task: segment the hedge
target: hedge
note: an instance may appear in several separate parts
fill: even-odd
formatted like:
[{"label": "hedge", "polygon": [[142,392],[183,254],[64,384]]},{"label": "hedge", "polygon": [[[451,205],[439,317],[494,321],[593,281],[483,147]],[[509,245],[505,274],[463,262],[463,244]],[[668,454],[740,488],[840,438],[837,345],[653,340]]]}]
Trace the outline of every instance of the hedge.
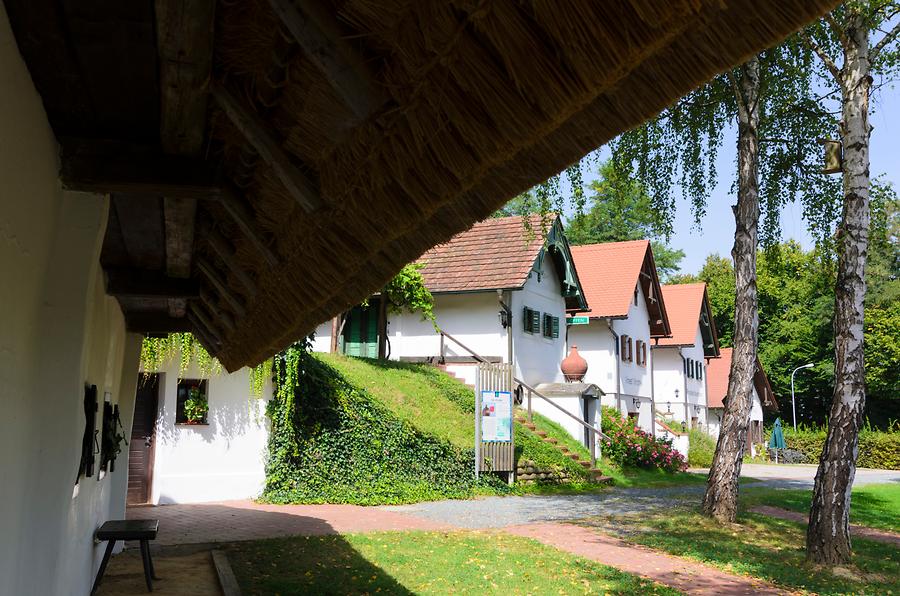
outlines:
[{"label": "hedge", "polygon": [[689,432],[689,440],[688,463],[690,467],[706,468],[711,467],[716,445],[716,439],[711,436],[704,431],[697,429],[691,429]]},{"label": "hedge", "polygon": [[[859,434],[859,453],[857,461],[857,467],[900,470],[900,425],[894,423],[886,432],[864,428]],[[803,453],[807,463],[817,464],[821,455],[826,437],[826,429],[822,428],[801,427],[795,432],[790,426],[784,429],[785,440],[788,448],[797,450]]]}]

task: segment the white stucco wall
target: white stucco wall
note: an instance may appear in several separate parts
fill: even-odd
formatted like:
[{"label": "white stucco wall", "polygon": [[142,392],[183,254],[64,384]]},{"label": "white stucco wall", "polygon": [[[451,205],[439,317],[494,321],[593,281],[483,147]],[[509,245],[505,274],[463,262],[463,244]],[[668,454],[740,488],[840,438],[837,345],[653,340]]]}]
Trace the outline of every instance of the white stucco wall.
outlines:
[{"label": "white stucco wall", "polygon": [[[4,9],[0,8],[0,177],[0,267],[5,281],[0,285],[0,398],[4,408],[0,424],[0,511],[0,594],[21,595],[87,594],[104,548],[93,543],[94,530],[106,519],[122,516],[127,456],[120,455],[114,473],[80,479],[77,496],[73,496],[84,427],[83,397],[85,384],[96,384],[100,401],[106,393],[128,413],[134,396],[140,338],[127,334],[118,304],[104,294],[98,258],[106,221],[106,197],[62,191],[58,179],[58,148],[26,68],[19,54]],[[96,420],[102,420],[102,406]]]},{"label": "white stucco wall", "polygon": [[151,500],[155,504],[203,502],[257,497],[262,491],[264,480],[264,461],[268,436],[268,422],[265,416],[265,404],[272,394],[271,382],[267,382],[259,399],[250,395],[249,369],[243,368],[231,374],[223,372],[206,377],[192,365],[181,378],[207,380],[209,410],[207,426],[175,424],[177,403],[178,363],[173,361],[161,370]]},{"label": "white stucco wall", "polygon": [[[514,316],[510,329],[502,328],[499,318],[500,305],[496,291],[435,295],[434,313],[439,327],[481,356],[508,361],[508,330],[513,333],[516,376],[533,386],[543,382],[557,382],[563,379],[558,367],[565,353],[565,301],[560,292],[560,281],[549,258],[543,262],[541,278],[533,272],[522,289],[504,293]],[[437,357],[440,353],[440,337],[429,321],[423,321],[420,314],[403,313],[388,315],[388,331],[390,359],[408,357]],[[560,333],[557,339],[544,338],[541,333],[529,334],[524,331],[523,311],[526,306],[560,318]],[[448,369],[471,383],[474,377],[473,366],[448,364]],[[445,356],[470,357],[469,353],[448,339],[445,343]]]},{"label": "white stucco wall", "polygon": [[[642,292],[638,292],[638,301],[636,305],[631,301],[627,318],[611,320],[612,332],[606,320],[592,318],[589,324],[571,326],[568,330],[568,346],[577,345],[579,352],[588,363],[588,371],[583,381],[597,385],[606,393],[602,400],[602,405],[619,408],[623,413],[637,412],[639,426],[650,433],[652,426],[651,400],[654,392],[652,373],[654,355],[651,346],[649,320],[646,302]],[[615,337],[628,334],[632,339],[635,357],[632,362],[622,361],[617,353],[618,341]],[[641,340],[647,344],[647,365],[638,365],[636,341]],[[635,406],[635,397],[639,403]]]},{"label": "white stucco wall", "polygon": [[[654,346],[654,380],[657,408],[658,412],[665,412],[668,406],[672,413],[670,418],[678,422],[686,422],[690,425],[692,417],[697,417],[699,425],[707,425],[707,409],[706,380],[707,366],[702,347],[702,336],[698,327],[694,345],[680,347],[670,346]],[[686,358],[692,359],[703,367],[703,378],[690,378],[684,374],[684,362]],[[699,414],[695,409],[700,406]],[[676,398],[676,388],[679,393]]]},{"label": "white stucco wall", "polygon": [[332,324],[331,319],[318,325],[314,333],[312,351],[325,353],[330,352]]}]

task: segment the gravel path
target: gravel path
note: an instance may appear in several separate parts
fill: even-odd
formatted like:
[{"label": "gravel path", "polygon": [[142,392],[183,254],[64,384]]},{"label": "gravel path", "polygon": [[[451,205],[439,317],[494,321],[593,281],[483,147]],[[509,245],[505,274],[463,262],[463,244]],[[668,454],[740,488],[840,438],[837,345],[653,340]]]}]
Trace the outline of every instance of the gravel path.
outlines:
[{"label": "gravel path", "polygon": [[594,494],[568,495],[490,497],[471,500],[449,500],[397,506],[383,506],[378,508],[412,515],[435,522],[469,529],[500,528],[537,522],[572,520],[601,515],[620,515],[631,514],[680,505],[684,499],[702,494],[704,486],[693,486],[650,489],[624,489]]}]

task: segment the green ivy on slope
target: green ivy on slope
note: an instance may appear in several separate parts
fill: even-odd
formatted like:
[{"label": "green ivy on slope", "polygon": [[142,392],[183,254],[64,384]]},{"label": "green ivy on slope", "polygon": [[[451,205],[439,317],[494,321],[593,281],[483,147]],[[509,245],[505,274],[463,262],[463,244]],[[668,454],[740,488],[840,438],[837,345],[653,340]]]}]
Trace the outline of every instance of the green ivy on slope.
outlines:
[{"label": "green ivy on slope", "polygon": [[509,490],[491,476],[476,482],[473,475],[474,451],[458,448],[443,440],[423,434],[407,422],[398,418],[370,396],[366,390],[353,386],[334,368],[311,355],[306,343],[296,345],[275,358],[274,369],[277,391],[268,406],[271,428],[263,500],[276,503],[349,503],[367,505],[469,497],[477,492]]}]

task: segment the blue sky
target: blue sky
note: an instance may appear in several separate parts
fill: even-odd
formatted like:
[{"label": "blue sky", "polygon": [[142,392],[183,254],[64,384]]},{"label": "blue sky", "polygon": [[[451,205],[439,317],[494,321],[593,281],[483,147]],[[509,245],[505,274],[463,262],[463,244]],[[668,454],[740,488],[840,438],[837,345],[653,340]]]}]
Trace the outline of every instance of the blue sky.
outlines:
[{"label": "blue sky", "polygon": [[[707,211],[698,230],[694,223],[690,205],[686,199],[679,199],[673,235],[669,245],[684,251],[686,256],[682,262],[681,271],[685,273],[696,273],[702,266],[708,254],[717,253],[728,257],[733,243],[734,223],[731,207],[736,201],[735,196],[729,192],[736,164],[736,131],[726,131],[718,162],[719,183],[710,196]],[[900,97],[900,88],[884,86],[873,95],[872,131],[870,154],[872,176],[882,174],[900,192]],[[806,230],[806,224],[802,217],[800,205],[795,203],[787,206],[781,213],[782,239],[796,239],[806,248],[810,248],[813,242]],[[601,159],[609,156],[609,150],[604,148],[599,151]],[[586,183],[593,179],[586,177]]]}]

